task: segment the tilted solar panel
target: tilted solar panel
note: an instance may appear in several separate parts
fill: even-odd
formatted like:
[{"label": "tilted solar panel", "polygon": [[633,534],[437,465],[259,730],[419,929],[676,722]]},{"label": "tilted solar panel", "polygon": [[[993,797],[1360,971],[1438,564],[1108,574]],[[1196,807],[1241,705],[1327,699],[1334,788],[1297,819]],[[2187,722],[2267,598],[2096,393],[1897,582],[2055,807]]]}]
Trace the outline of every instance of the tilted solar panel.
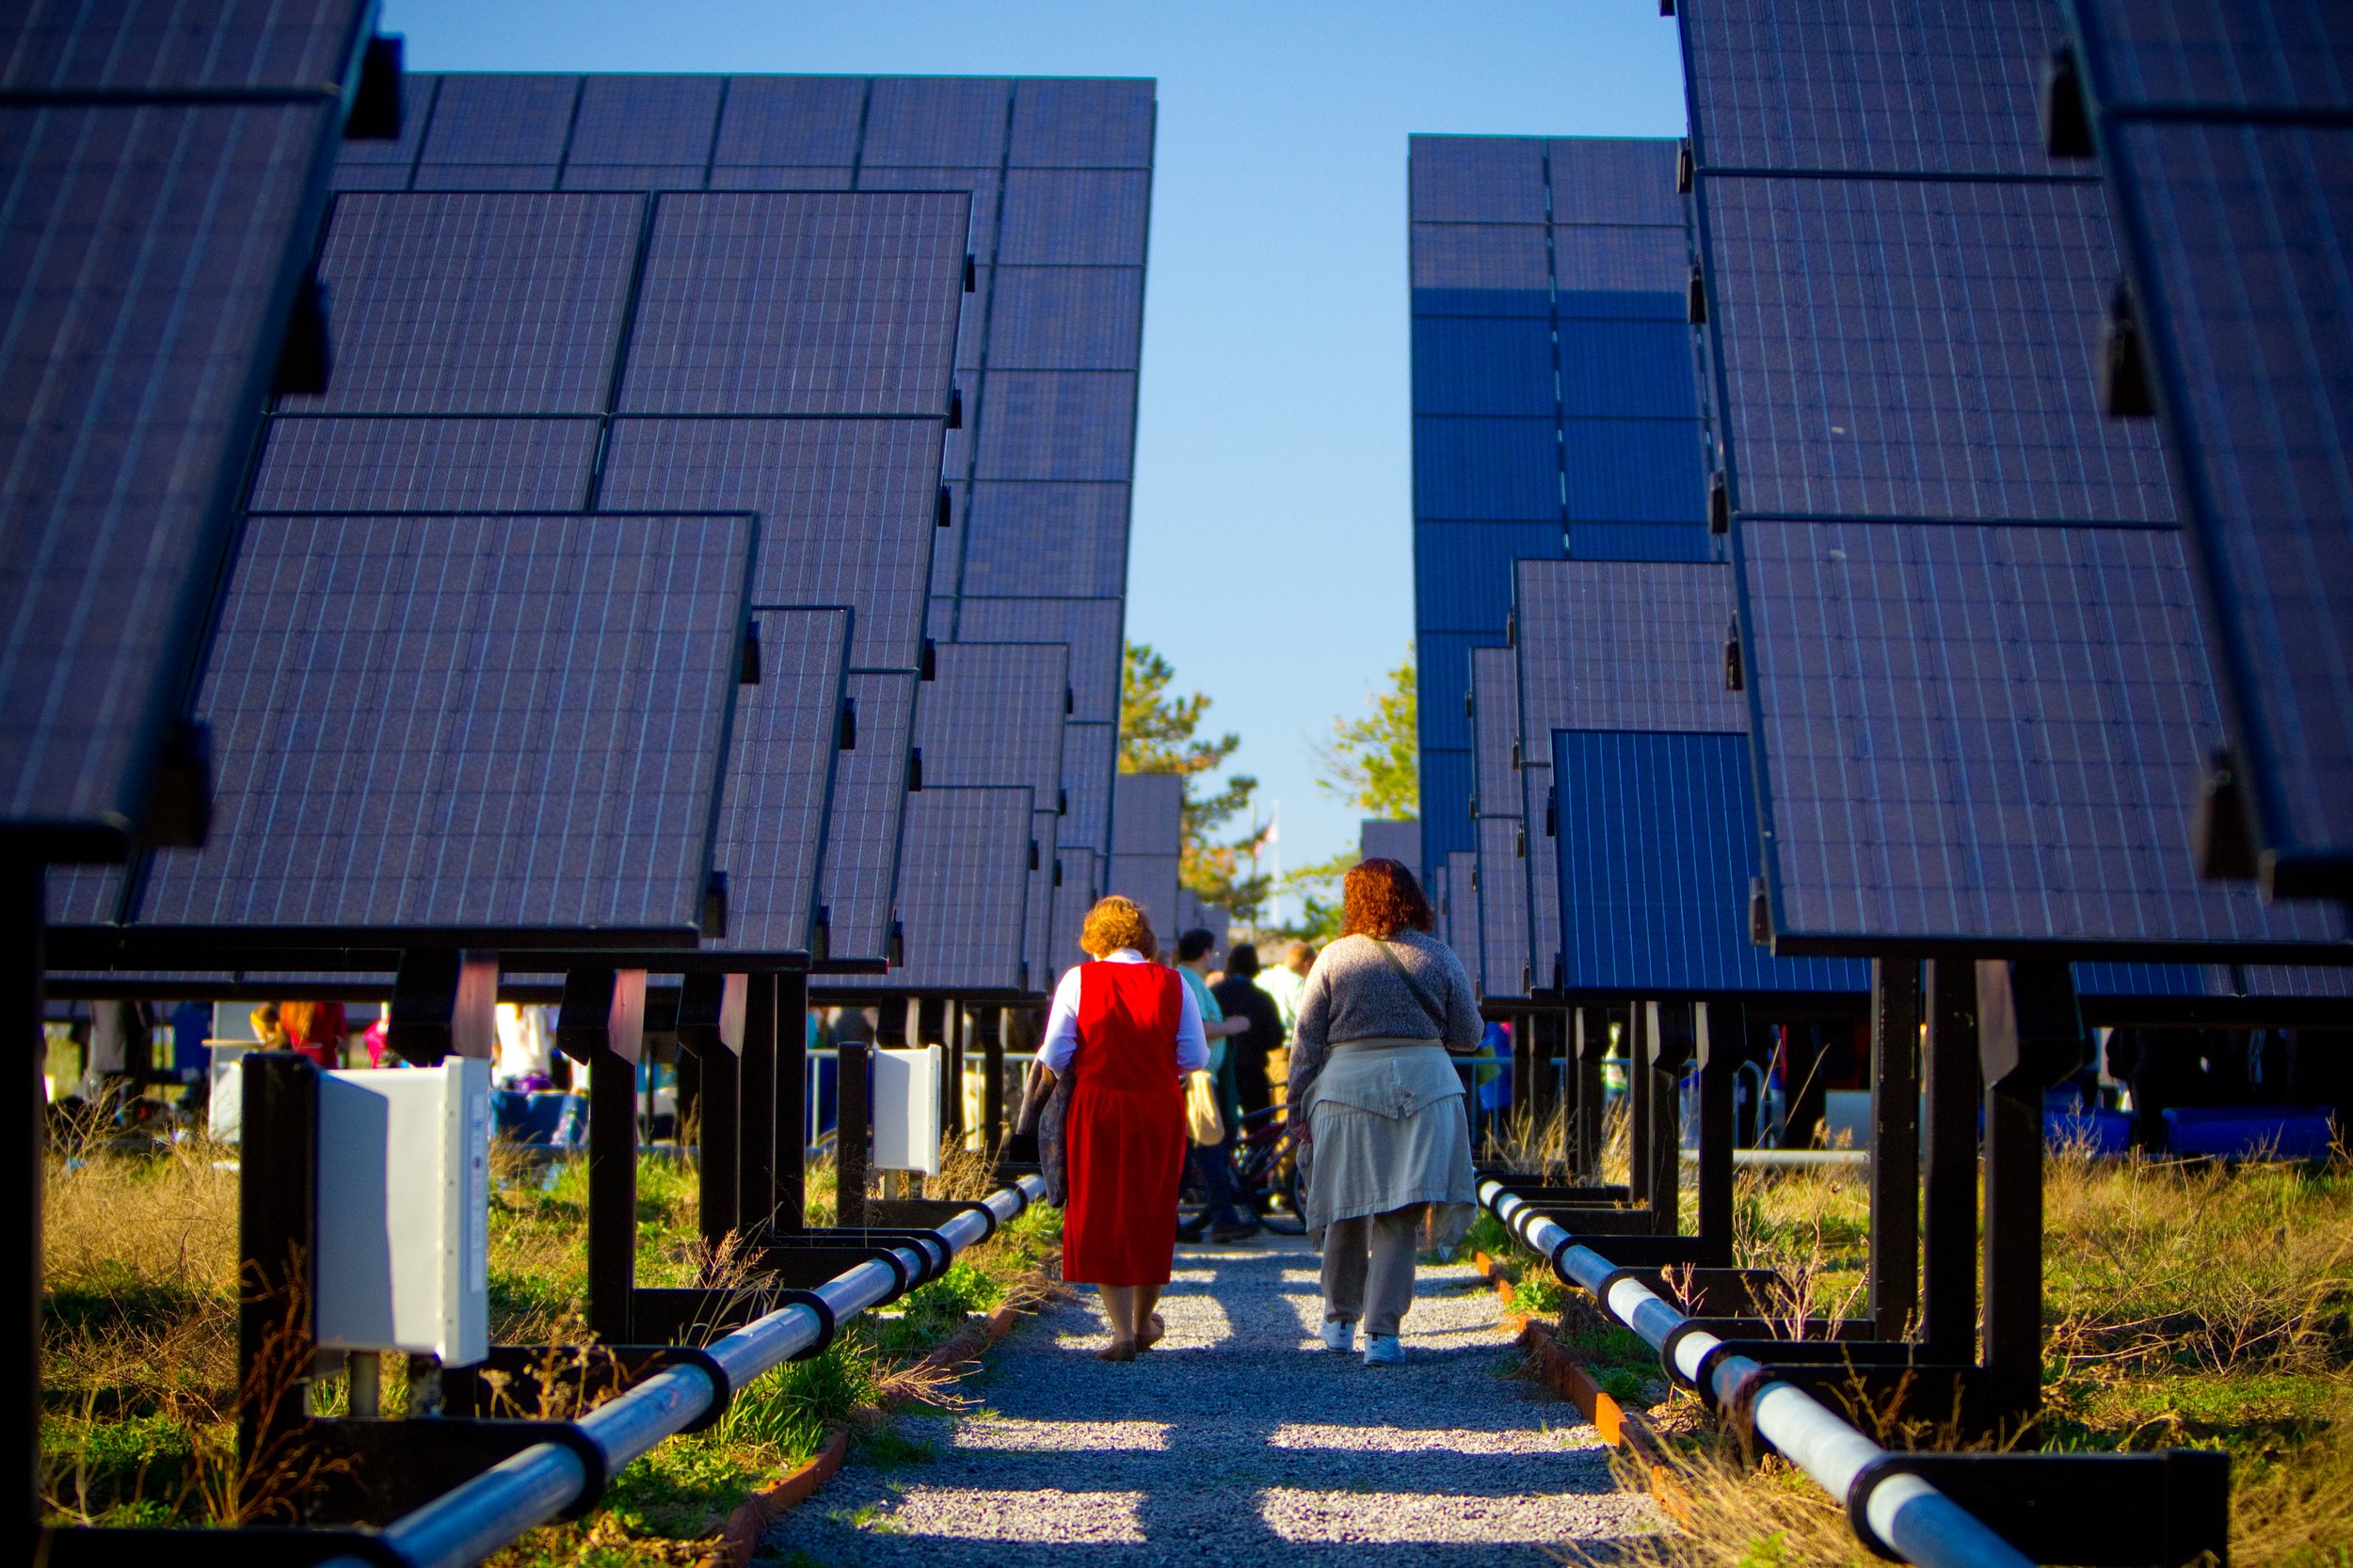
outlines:
[{"label": "tilted solar panel", "polygon": [[716,75],[614,73],[584,76],[566,155],[568,172],[584,165],[693,167],[698,184],[701,171],[712,156],[720,105],[727,93],[727,79]]},{"label": "tilted solar panel", "polygon": [[1071,723],[1064,726],[1064,819],[1059,837],[1063,843],[1088,846],[1101,858],[1110,854],[1114,780],[1117,770],[1118,739],[1116,724]]},{"label": "tilted solar panel", "polygon": [[1125,601],[1119,599],[1042,598],[1000,599],[978,597],[968,588],[959,603],[952,635],[961,643],[983,644],[1055,641],[1069,647],[1068,687],[1070,716],[1079,722],[1114,724],[1118,721]]},{"label": "tilted solar panel", "polygon": [[1007,265],[995,269],[988,333],[990,364],[999,369],[1133,371],[1138,367],[1144,278],[1142,267]]},{"label": "tilted solar panel", "polygon": [[897,905],[905,962],[886,974],[853,974],[831,984],[896,994],[920,990],[1014,992],[1022,988],[1031,809],[1030,791],[1018,788],[927,789],[908,796],[903,828]]},{"label": "tilted solar panel", "polygon": [[[1126,483],[1132,468],[1137,376],[1124,372],[991,372],[986,389],[987,407],[978,424],[966,427],[978,454],[973,478],[994,480],[1064,480]],[[961,471],[952,466],[946,470],[952,477]]]},{"label": "tilted solar panel", "polygon": [[1869,990],[1869,966],[1862,960],[1775,957],[1751,940],[1748,919],[1751,880],[1758,873],[1756,819],[1747,740],[1742,732],[1555,729],[1550,736],[1558,815],[1556,918],[1564,934],[1562,986],[1571,993],[1610,992],[1643,997],[1678,993]]},{"label": "tilted solar panel", "polygon": [[758,512],[763,520],[763,545],[754,590],[760,603],[841,603],[855,607],[852,663],[858,669],[914,669],[920,659],[936,502],[940,420],[766,420],[618,418],[613,421],[599,499],[604,508],[738,507]]},{"label": "tilted solar panel", "polygon": [[1176,909],[1180,888],[1180,860],[1178,855],[1130,854],[1114,851],[1106,865],[1104,893],[1124,896],[1141,906],[1153,926],[1156,936],[1164,948],[1173,949],[1178,934]]},{"label": "tilted solar panel", "polygon": [[1477,808],[1483,814],[1511,815],[1521,810],[1521,781],[1518,776],[1522,756],[1518,670],[1513,648],[1476,648],[1472,653]]},{"label": "tilted solar panel", "polygon": [[586,505],[600,427],[597,419],[372,418],[280,416],[270,420],[250,501],[256,510],[568,510]]},{"label": "tilted solar panel", "polygon": [[787,191],[808,190],[841,191],[854,188],[854,171],[846,167],[799,166],[731,167],[722,164],[710,169],[706,187],[713,191]]},{"label": "tilted solar panel", "polygon": [[860,127],[870,86],[867,78],[851,76],[745,76],[728,78],[714,154],[714,165],[850,166],[856,160]]},{"label": "tilted solar panel", "polygon": [[[1476,787],[1474,756],[1468,749],[1434,750],[1425,745],[1420,755],[1423,852],[1425,856],[1471,850],[1475,843],[1475,831],[1467,809]],[[1442,807],[1447,819],[1433,819],[1432,810]]]},{"label": "tilted solar panel", "polygon": [[1062,873],[1058,835],[1061,819],[1050,809],[1032,809],[1031,816],[1031,842],[1034,846],[1025,899],[1024,985],[1031,989],[1048,989],[1056,968],[1054,917],[1057,884]]},{"label": "tilted solar panel", "polygon": [[1705,167],[2016,175],[2073,172],[2045,154],[2035,97],[2042,61],[2062,27],[2057,0],[1985,0],[1959,7],[1933,0],[1896,0],[1861,11],[1833,0],[1694,0],[1679,7],[1695,153]]},{"label": "tilted solar panel", "polygon": [[2273,892],[2341,895],[2353,887],[2353,647],[2341,587],[2353,565],[2353,506],[2346,498],[2348,436],[2353,436],[2353,286],[2343,274],[2344,232],[2353,218],[2353,135],[2343,120],[2353,100],[2353,24],[2336,8],[2298,3],[2241,12],[2165,3],[2127,8],[2086,2],[2073,7],[2077,48],[2131,274],[2131,297],[2153,350],[2158,398],[2200,574],[2258,870]]},{"label": "tilted solar panel", "polygon": [[1480,817],[1476,824],[1481,996],[1490,1000],[1526,998],[1533,982],[1528,942],[1529,884],[1522,821],[1516,816]]},{"label": "tilted solar panel", "polygon": [[1181,812],[1185,795],[1185,780],[1178,775],[1120,772],[1114,778],[1114,806],[1111,852],[1116,856],[1177,856],[1181,851]]},{"label": "tilted solar panel", "polygon": [[1420,847],[1418,823],[1411,819],[1397,820],[1367,820],[1360,824],[1359,858],[1384,857],[1398,860],[1419,877],[1421,873],[1419,863]]},{"label": "tilted solar panel", "polygon": [[553,188],[569,192],[644,192],[698,188],[704,184],[704,165],[586,165],[574,163],[566,165]]},{"label": "tilted solar panel", "polygon": [[923,749],[925,787],[1022,785],[1050,811],[1060,790],[1069,650],[1061,643],[1034,643],[946,644],[936,648],[934,679],[921,684],[917,696],[916,744]]},{"label": "tilted solar panel", "polygon": [[968,504],[963,511],[962,593],[967,596],[995,598],[1038,595],[1076,599],[1121,597],[1126,584],[1128,489],[1123,483],[984,482],[973,485]]},{"label": "tilted solar panel", "polygon": [[1417,223],[1544,224],[1549,217],[1545,168],[1545,144],[1541,138],[1510,136],[1475,137],[1417,136],[1409,138],[1409,207],[1411,220]]},{"label": "tilted solar panel", "polygon": [[726,951],[769,954],[810,952],[821,860],[832,802],[852,616],[848,609],[754,609],[750,619],[760,645],[760,682],[740,688],[720,806],[712,867],[727,877],[728,915],[725,940],[711,945]]},{"label": "tilted solar panel", "polygon": [[216,735],[214,825],[202,851],[160,853],[136,909],[141,926],[218,928],[296,943],[344,941],[357,933],[450,937],[490,933],[509,946],[584,931],[692,947],[711,872],[715,804],[737,692],[755,523],[747,517],[529,517],[262,516],[248,520],[195,707]]},{"label": "tilted solar panel", "polygon": [[1151,168],[1156,114],[1155,83],[1149,79],[1020,78],[1015,83],[1009,165],[1014,168]]},{"label": "tilted solar panel", "polygon": [[856,195],[675,193],[656,199],[619,405],[626,412],[672,414],[946,414],[958,314],[968,198],[961,193]]},{"label": "tilted solar panel", "polygon": [[71,0],[21,0],[0,21],[0,90],[12,94],[91,92],[156,96],[204,91],[316,89],[331,97],[349,76],[371,7],[354,0],[288,8],[264,0],[117,0],[100,7]]},{"label": "tilted solar panel", "polygon": [[561,183],[562,167],[554,163],[528,164],[469,164],[423,162],[417,167],[408,187],[413,191],[440,193],[472,192],[520,194],[556,192]]},{"label": "tilted solar panel", "polygon": [[1545,227],[1538,223],[1513,225],[1416,222],[1411,226],[1409,252],[1413,309],[1416,314],[1550,318],[1552,311],[1550,257]]},{"label": "tilted solar panel", "polygon": [[1059,851],[1064,872],[1061,884],[1054,893],[1049,971],[1043,975],[1033,973],[1032,980],[1039,989],[1049,989],[1067,967],[1087,961],[1088,956],[1078,944],[1086,914],[1100,894],[1101,860],[1092,849],[1065,845]]},{"label": "tilted solar panel", "polygon": [[1002,77],[873,77],[861,131],[860,161],[868,167],[901,166],[998,165],[1003,153],[1013,84]]},{"label": "tilted solar panel", "polygon": [[1012,169],[1005,175],[1003,205],[995,260],[998,264],[1139,266],[1144,264],[1151,175],[1144,170]]},{"label": "tilted solar panel", "polygon": [[582,78],[568,74],[443,72],[421,153],[422,165],[555,165],[562,160],[579,103]]},{"label": "tilted solar panel", "polygon": [[1683,230],[1648,226],[1554,226],[1549,236],[1557,284],[1556,310],[1561,319],[1688,321],[1688,270],[1691,258],[1690,240]]},{"label": "tilted solar panel", "polygon": [[2089,381],[2117,263],[2104,197],[2096,185],[1982,182],[1713,179],[1705,182],[1711,232],[1711,318],[1721,348],[1735,513],[2170,522],[2174,514],[2162,447],[2149,425],[2101,416]]},{"label": "tilted solar panel", "polygon": [[1445,859],[1449,934],[1446,939],[1475,982],[1483,977],[1481,938],[1480,889],[1475,886],[1476,852],[1458,851],[1448,854]]},{"label": "tilted solar panel", "polygon": [[[113,857],[145,817],[157,748],[177,713],[284,327],[305,267],[342,114],[336,76],[286,102],[241,103],[224,88],[202,101],[140,103],[133,81],[118,102],[64,105],[21,96],[0,113],[0,167],[8,170],[8,200],[0,209],[0,266],[13,323],[0,347],[0,824],[36,831],[49,858]],[[19,16],[21,52],[8,65],[30,93],[47,80],[84,80],[104,19],[45,10]],[[233,78],[314,66],[323,46],[307,27],[284,31],[262,28],[216,40],[222,73]],[[173,81],[200,67],[204,27],[179,28],[162,8],[143,8],[109,38],[150,45],[145,70]],[[341,28],[345,60],[358,46],[359,8],[328,7],[315,19],[322,29]],[[233,70],[229,48],[241,40],[263,56]],[[201,23],[221,13],[197,8],[180,14]]]},{"label": "tilted solar panel", "polygon": [[1414,530],[1415,594],[1419,642],[1426,644],[1433,632],[1465,632],[1492,642],[1510,616],[1513,566],[1522,559],[1558,559],[1563,554],[1562,527],[1558,521],[1495,522],[1423,520]]},{"label": "tilted solar panel", "polygon": [[2187,850],[2186,811],[2201,764],[2220,738],[2209,668],[2192,615],[2183,537],[2175,531],[1749,520],[1742,526],[1745,655],[1771,831],[1766,853],[1775,934],[1783,942],[1939,938],[2001,944],[2327,943],[2344,936],[2342,913],[2312,904],[2265,906],[2250,887],[2200,883]]},{"label": "tilted solar panel", "polygon": [[550,415],[596,412],[606,408],[639,241],[643,201],[627,195],[352,194],[338,198],[320,260],[320,276],[332,291],[336,365],[326,394],[281,399],[281,411]]},{"label": "tilted solar panel", "polygon": [[1547,173],[1551,191],[1550,220],[1557,224],[1644,225],[1668,227],[1680,234],[1687,223],[1686,199],[1677,190],[1677,144],[1670,138],[1555,138],[1546,143]]},{"label": "tilted solar panel", "polygon": [[917,675],[910,671],[851,673],[845,680],[848,726],[856,743],[838,754],[819,886],[831,963],[878,963],[886,957],[900,855],[901,824],[906,801]]}]

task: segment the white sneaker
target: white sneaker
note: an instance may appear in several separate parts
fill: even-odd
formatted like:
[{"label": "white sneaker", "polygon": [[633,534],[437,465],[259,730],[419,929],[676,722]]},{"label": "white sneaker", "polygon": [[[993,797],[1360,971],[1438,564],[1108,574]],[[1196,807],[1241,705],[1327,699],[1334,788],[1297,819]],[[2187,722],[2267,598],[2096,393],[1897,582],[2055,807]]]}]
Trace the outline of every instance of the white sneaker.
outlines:
[{"label": "white sneaker", "polygon": [[1363,1356],[1364,1364],[1369,1367],[1401,1366],[1404,1358],[1401,1338],[1396,1336],[1369,1336]]},{"label": "white sneaker", "polygon": [[1355,1325],[1353,1321],[1343,1320],[1328,1320],[1322,1324],[1321,1335],[1324,1345],[1331,1352],[1348,1353],[1354,1349]]}]

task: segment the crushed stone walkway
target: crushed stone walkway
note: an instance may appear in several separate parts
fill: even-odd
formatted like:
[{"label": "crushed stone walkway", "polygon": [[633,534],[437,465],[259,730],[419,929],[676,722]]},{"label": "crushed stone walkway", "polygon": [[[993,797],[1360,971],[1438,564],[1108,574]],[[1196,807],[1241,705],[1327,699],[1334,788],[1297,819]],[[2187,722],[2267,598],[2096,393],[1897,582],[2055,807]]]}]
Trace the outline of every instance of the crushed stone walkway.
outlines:
[{"label": "crushed stone walkway", "polygon": [[962,1387],[972,1409],[899,1416],[888,1433],[861,1447],[835,1480],[769,1533],[759,1560],[796,1568],[999,1568],[1009,1562],[1135,1568],[1160,1564],[1346,1562],[1353,1568],[1504,1568],[1558,1563],[1561,1555],[1655,1528],[1649,1500],[1614,1488],[1600,1437],[1573,1406],[1510,1374],[1519,1362],[1494,1296],[1469,1266],[1424,1267],[1405,1330],[1406,1366],[1374,1369],[1322,1349],[1316,1255],[1301,1240],[1267,1237],[1238,1246],[1181,1247],[1162,1311],[1168,1337],[1132,1364],[1107,1364],[1092,1355],[1110,1336],[1095,1293],[1025,1322]]}]

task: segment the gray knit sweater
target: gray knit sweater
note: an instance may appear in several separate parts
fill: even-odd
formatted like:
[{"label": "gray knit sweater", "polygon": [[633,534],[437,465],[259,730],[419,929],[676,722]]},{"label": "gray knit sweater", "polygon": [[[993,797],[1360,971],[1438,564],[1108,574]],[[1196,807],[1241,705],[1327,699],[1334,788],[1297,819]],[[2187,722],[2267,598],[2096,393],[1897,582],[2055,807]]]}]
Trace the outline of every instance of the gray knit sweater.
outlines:
[{"label": "gray knit sweater", "polygon": [[1318,956],[1301,993],[1286,1099],[1292,1106],[1304,1105],[1330,1046],[1371,1038],[1439,1038],[1448,1050],[1461,1053],[1475,1050],[1484,1032],[1471,984],[1457,956],[1443,943],[1422,933],[1400,932],[1387,944],[1431,1001],[1445,1010],[1444,1028],[1381,953],[1372,938],[1357,935],[1336,940]]}]

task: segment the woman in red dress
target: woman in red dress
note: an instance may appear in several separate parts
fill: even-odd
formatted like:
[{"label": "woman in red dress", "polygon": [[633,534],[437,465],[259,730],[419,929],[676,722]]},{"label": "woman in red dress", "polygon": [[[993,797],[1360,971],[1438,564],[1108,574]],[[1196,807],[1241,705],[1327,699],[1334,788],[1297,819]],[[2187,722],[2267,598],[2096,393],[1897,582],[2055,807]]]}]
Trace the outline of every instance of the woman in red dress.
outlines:
[{"label": "woman in red dress", "polygon": [[1179,1183],[1187,1148],[1181,1083],[1185,1074],[1208,1066],[1209,1053],[1197,1005],[1175,970],[1152,961],[1158,947],[1147,917],[1132,901],[1115,895],[1099,901],[1086,919],[1080,945],[1097,960],[1070,968],[1058,985],[1038,1061],[1049,1073],[1070,1079],[1063,1135],[1068,1189],[1064,1237],[1064,1278],[1100,1287],[1113,1340],[1100,1354],[1105,1360],[1129,1361],[1162,1335],[1154,1308],[1172,1271]]}]

